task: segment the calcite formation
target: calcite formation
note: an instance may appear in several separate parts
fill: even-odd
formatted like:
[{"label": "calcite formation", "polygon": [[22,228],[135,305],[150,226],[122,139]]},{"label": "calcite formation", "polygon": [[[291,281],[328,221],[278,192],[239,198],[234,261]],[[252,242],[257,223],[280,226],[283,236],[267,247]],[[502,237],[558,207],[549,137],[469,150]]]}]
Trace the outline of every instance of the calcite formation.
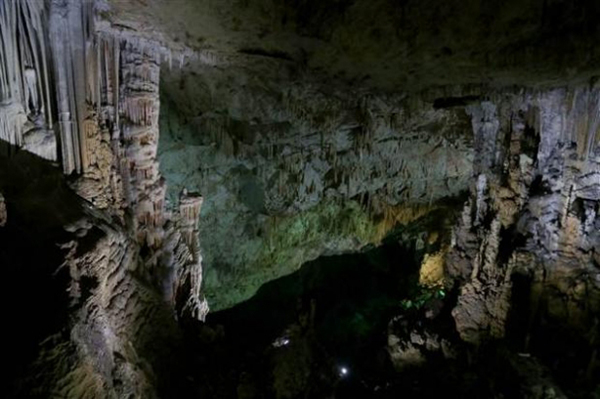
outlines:
[{"label": "calcite formation", "polygon": [[[153,254],[148,257],[147,274],[167,266],[158,264],[167,222],[164,212],[165,184],[159,173],[156,155],[158,140],[158,87],[160,63],[168,55],[162,47],[139,39],[99,30],[96,3],[74,1],[45,3],[34,1],[11,1],[2,3],[3,31],[3,60],[2,101],[3,123],[6,127],[2,136],[8,142],[54,161],[59,153],[64,174],[78,174],[72,185],[81,196],[128,225],[140,246],[147,246]],[[28,134],[43,135],[54,125],[58,126],[60,150],[52,140],[26,138]],[[58,121],[52,119],[51,107],[57,107]],[[31,131],[26,129],[33,122],[37,123]],[[56,39],[45,43],[49,34]],[[52,69],[47,59],[55,61]],[[49,85],[57,89],[50,94]]]},{"label": "calcite formation", "polygon": [[455,353],[450,343],[433,332],[422,329],[414,328],[410,328],[405,320],[397,319],[393,319],[388,327],[388,351],[392,362],[395,368],[400,371],[407,368],[423,366],[427,361],[427,356],[433,353],[440,353],[447,359],[455,358]]},{"label": "calcite formation", "polygon": [[[157,384],[150,371],[161,365],[150,360],[138,360],[138,355],[157,343],[163,326],[174,326],[174,315],[168,310],[177,308],[203,320],[208,309],[200,291],[202,272],[193,218],[198,218],[199,206],[191,199],[190,209],[185,208],[181,217],[164,213],[165,183],[159,174],[156,156],[158,140],[158,88],[160,63],[169,56],[161,46],[108,29],[100,32],[97,3],[76,1],[56,2],[19,0],[0,3],[1,41],[0,66],[0,139],[51,161],[60,161],[63,172],[71,177],[71,187],[94,207],[81,214],[81,220],[64,227],[75,239],[61,244],[67,253],[65,263],[72,280],[69,290],[75,309],[69,340],[55,348],[71,348],[65,355],[74,361],[63,376],[60,367],[50,373],[55,380],[40,385],[62,396],[80,397],[81,389],[96,397],[151,397],[156,394]],[[40,363],[51,370],[55,360],[41,356]],[[6,218],[3,199],[0,203],[0,220],[4,225]],[[170,284],[163,284],[165,273],[172,275]],[[162,337],[167,340],[176,340],[172,331]],[[94,282],[91,290],[83,281]],[[163,298],[156,293],[163,289]],[[176,299],[186,306],[177,306]]]},{"label": "calcite formation", "polygon": [[[300,84],[282,89],[270,87],[268,80],[254,86],[230,83],[215,88],[203,75],[218,81],[227,80],[218,73],[192,67],[190,72],[167,72],[160,146],[161,169],[171,184],[170,201],[176,204],[178,191],[189,186],[206,194],[201,234],[204,258],[206,294],[215,309],[228,307],[249,297],[263,282],[285,274],[318,255],[356,250],[371,242],[377,242],[386,215],[403,208],[435,206],[443,198],[456,197],[464,191],[472,194],[456,227],[455,244],[446,266],[451,275],[466,279],[472,273],[490,273],[486,281],[510,279],[512,272],[497,269],[501,241],[527,220],[524,211],[537,200],[531,193],[551,167],[540,168],[549,151],[558,152],[549,142],[575,148],[581,182],[572,182],[583,197],[569,202],[586,206],[588,235],[592,236],[597,189],[596,154],[597,141],[595,90],[580,85],[570,88],[528,90],[472,88],[427,91],[411,98],[369,96],[345,91],[330,96]],[[499,295],[489,303],[505,303],[492,312],[501,321],[508,310],[510,282],[491,289]],[[585,247],[587,269],[595,273],[589,261],[597,253]],[[554,115],[565,120],[559,128],[544,119]],[[548,139],[550,129],[561,129],[560,137]],[[230,235],[236,235],[236,248],[227,246]],[[435,108],[441,96],[449,106]],[[351,215],[353,222],[345,225],[343,215]],[[481,316],[486,322],[491,319],[485,311]],[[469,256],[456,248],[469,248]],[[576,155],[559,155],[569,161]],[[522,262],[517,255],[509,264]],[[264,253],[274,243],[277,250]],[[490,101],[478,100],[485,95]],[[480,292],[491,292],[482,286]]]},{"label": "calcite formation", "polygon": [[425,254],[423,261],[420,268],[419,284],[430,287],[441,287],[444,285],[445,265],[445,261],[447,254],[448,248],[444,247],[438,252]]},{"label": "calcite formation", "polygon": [[30,1],[5,1],[0,6],[0,23],[2,27],[2,40],[0,58],[1,71],[0,76],[0,139],[26,148],[30,151],[48,159],[55,160],[58,155],[56,151],[56,141],[51,131],[53,123],[50,98],[51,100],[50,85],[53,77],[49,76],[50,66],[47,50],[49,43],[43,26],[46,22],[42,3]]},{"label": "calcite formation", "polygon": [[[295,271],[304,263],[321,255],[355,251],[379,241],[398,224],[408,223],[438,208],[440,200],[459,196],[468,189],[472,170],[473,148],[469,117],[462,108],[435,109],[423,99],[406,100],[402,95],[379,96],[343,90],[333,93],[323,93],[316,84],[302,83],[283,85],[269,77],[247,86],[234,72],[218,72],[195,62],[182,70],[165,71],[161,114],[160,167],[169,184],[168,199],[173,206],[177,205],[179,192],[185,187],[202,192],[205,198],[200,230],[204,269],[204,289],[211,308],[219,310],[248,299],[265,282]],[[214,87],[214,81],[229,83]]]},{"label": "calcite formation", "polygon": [[[487,337],[503,337],[510,304],[512,277],[513,273],[530,273],[535,285],[545,285],[543,292],[533,293],[551,301],[546,311],[561,317],[570,311],[569,322],[583,329],[592,327],[599,311],[600,275],[597,258],[598,248],[598,204],[600,200],[600,132],[597,120],[600,108],[598,87],[580,87],[500,96],[470,108],[475,136],[476,149],[475,172],[471,190],[472,194],[456,227],[447,267],[452,275],[464,282],[454,315],[459,333],[468,342],[479,342]],[[564,295],[569,299],[559,306],[552,297]]]},{"label": "calcite formation", "polygon": [[181,233],[183,240],[189,249],[191,255],[190,264],[184,269],[187,273],[187,279],[190,285],[192,291],[189,295],[189,299],[184,307],[195,317],[203,320],[208,311],[208,303],[203,299],[201,290],[202,284],[202,256],[200,252],[199,238],[199,231],[198,227],[201,207],[203,202],[203,197],[196,193],[189,193],[185,190],[181,193],[180,200]]}]

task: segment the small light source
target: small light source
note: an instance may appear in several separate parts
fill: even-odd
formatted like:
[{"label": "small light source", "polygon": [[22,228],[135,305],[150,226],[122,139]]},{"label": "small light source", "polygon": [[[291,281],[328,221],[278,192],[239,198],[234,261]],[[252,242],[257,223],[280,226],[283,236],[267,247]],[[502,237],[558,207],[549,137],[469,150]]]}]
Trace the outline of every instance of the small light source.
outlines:
[{"label": "small light source", "polygon": [[343,366],[342,365],[339,369],[339,373],[341,377],[346,377],[349,373],[349,371],[347,367]]},{"label": "small light source", "polygon": [[275,340],[272,344],[273,347],[275,347],[279,348],[284,346],[288,346],[290,343],[291,342],[289,338],[284,336],[285,337],[280,337]]}]

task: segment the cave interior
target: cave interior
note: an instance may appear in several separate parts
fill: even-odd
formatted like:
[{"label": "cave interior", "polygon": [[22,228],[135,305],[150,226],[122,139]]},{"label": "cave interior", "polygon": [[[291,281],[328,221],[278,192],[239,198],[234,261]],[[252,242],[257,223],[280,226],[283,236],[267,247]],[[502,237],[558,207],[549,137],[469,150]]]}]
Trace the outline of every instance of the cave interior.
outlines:
[{"label": "cave interior", "polygon": [[591,0],[0,0],[0,266],[4,272],[1,306],[7,340],[0,391],[5,398],[193,398],[225,399],[366,398],[600,399],[600,23],[600,2]]}]

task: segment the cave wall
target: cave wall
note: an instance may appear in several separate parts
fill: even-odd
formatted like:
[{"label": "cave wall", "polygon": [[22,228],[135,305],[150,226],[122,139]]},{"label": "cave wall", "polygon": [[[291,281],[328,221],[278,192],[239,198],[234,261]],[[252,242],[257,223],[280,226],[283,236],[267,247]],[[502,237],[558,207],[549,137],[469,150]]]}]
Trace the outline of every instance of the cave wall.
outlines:
[{"label": "cave wall", "polygon": [[[549,89],[479,86],[436,88],[413,95],[384,95],[345,88],[325,89],[323,85],[300,80],[283,87],[282,80],[295,78],[294,72],[270,63],[255,66],[265,77],[251,79],[242,71],[222,71],[195,65],[164,74],[160,147],[161,170],[170,183],[169,201],[177,203],[176,193],[187,185],[207,195],[200,226],[205,266],[205,291],[214,309],[225,308],[249,297],[262,283],[293,271],[306,261],[322,254],[356,250],[378,241],[398,223],[407,223],[415,212],[423,215],[450,198],[459,199],[462,192],[472,192],[456,228],[453,250],[448,254],[448,276],[462,281],[486,262],[495,270],[510,258],[531,257],[542,263],[575,264],[573,274],[590,272],[588,279],[594,287],[597,259],[595,228],[598,190],[598,141],[596,86],[576,84]],[[510,284],[498,283],[500,309],[480,314],[486,324],[492,319],[504,320],[510,296]],[[510,280],[513,271],[502,271],[494,278]],[[561,214],[551,218],[546,212],[551,208]],[[236,246],[231,249],[230,238],[235,237]]]},{"label": "cave wall", "polygon": [[600,196],[600,134],[598,122],[599,89],[592,85],[537,92],[524,92],[511,96],[500,95],[469,108],[474,127],[476,154],[470,198],[456,227],[446,266],[450,275],[460,282],[460,295],[453,313],[461,338],[468,342],[478,343],[490,338],[505,337],[507,317],[511,308],[512,286],[515,275],[527,275],[531,282],[531,313],[525,316],[530,329],[535,319],[553,320],[584,335],[593,348],[600,304],[599,226],[598,207]]},{"label": "cave wall", "polygon": [[204,262],[204,290],[212,310],[224,309],[247,299],[265,282],[290,273],[306,262],[321,255],[359,250],[369,244],[376,244],[398,223],[407,223],[443,205],[440,201],[457,197],[468,189],[473,165],[473,134],[464,107],[436,109],[421,99],[407,99],[402,95],[375,95],[344,90],[327,90],[321,85],[298,82],[285,84],[273,73],[250,81],[242,70],[221,71],[193,64],[179,70],[164,71],[163,75],[159,153],[161,171],[169,183],[168,200],[176,207],[178,193],[185,187],[201,192],[205,198],[200,225],[200,240]]}]

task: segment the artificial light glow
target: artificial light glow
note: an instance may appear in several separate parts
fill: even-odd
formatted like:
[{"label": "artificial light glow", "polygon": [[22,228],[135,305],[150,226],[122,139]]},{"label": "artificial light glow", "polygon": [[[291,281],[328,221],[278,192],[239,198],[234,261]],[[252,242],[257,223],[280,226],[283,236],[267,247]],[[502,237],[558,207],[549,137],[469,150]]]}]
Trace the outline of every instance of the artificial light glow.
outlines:
[{"label": "artificial light glow", "polygon": [[287,346],[289,345],[291,341],[289,338],[285,337],[278,337],[272,344],[272,346],[279,348],[280,347]]}]

